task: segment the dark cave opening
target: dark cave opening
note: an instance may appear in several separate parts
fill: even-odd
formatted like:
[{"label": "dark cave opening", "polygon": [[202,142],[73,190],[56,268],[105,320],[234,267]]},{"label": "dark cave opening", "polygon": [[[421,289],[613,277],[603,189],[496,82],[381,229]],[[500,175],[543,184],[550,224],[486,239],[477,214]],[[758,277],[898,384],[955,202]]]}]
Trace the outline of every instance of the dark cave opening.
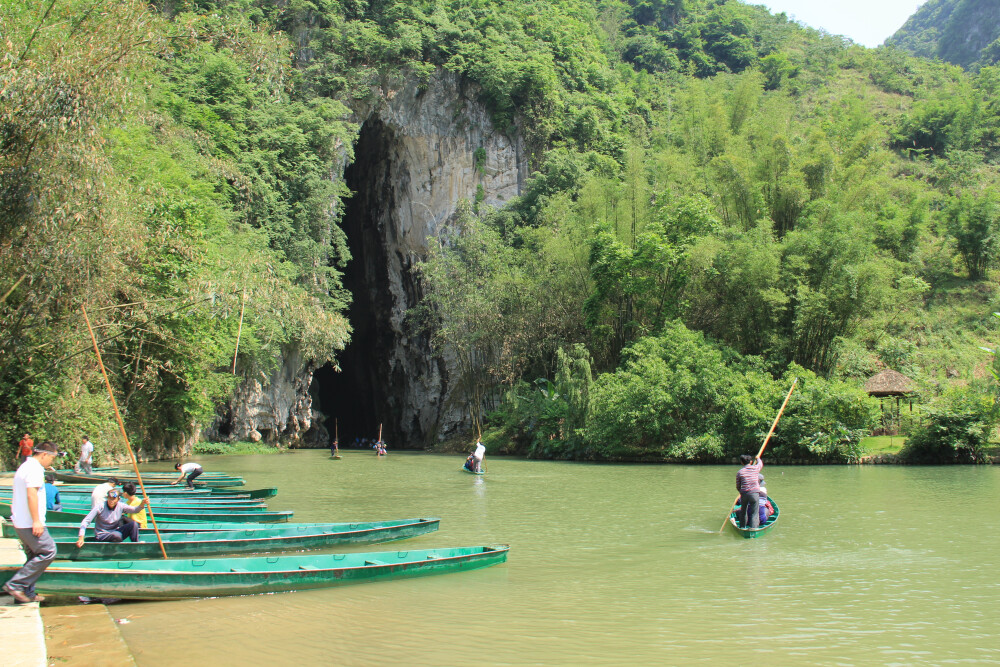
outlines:
[{"label": "dark cave opening", "polygon": [[387,231],[391,233],[394,189],[390,180],[390,155],[393,139],[391,131],[378,119],[370,119],[361,128],[355,150],[355,161],[344,170],[345,185],[355,194],[346,201],[342,224],[352,258],[343,272],[344,285],[352,294],[353,300],[347,314],[353,329],[351,341],[337,358],[342,371],[337,373],[329,363],[317,370],[313,376],[312,394],[325,418],[324,425],[332,440],[336,427],[341,447],[351,447],[356,438],[376,439],[382,422],[384,440],[390,445],[401,442],[399,429],[391,413],[389,354],[395,340],[389,321],[394,301],[388,283]]}]

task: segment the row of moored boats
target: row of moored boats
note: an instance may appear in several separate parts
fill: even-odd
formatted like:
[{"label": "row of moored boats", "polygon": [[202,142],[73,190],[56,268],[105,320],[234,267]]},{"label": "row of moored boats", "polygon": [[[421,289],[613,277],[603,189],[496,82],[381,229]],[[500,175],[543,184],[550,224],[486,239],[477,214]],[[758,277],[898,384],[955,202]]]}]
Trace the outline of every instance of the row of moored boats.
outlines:
[{"label": "row of moored boats", "polygon": [[[417,518],[385,521],[336,523],[289,523],[293,511],[270,511],[266,501],[278,494],[275,488],[244,490],[245,481],[239,477],[207,471],[197,478],[194,490],[169,484],[176,478],[170,473],[141,475],[159,534],[157,538],[151,520],[137,542],[97,542],[92,535],[77,547],[79,526],[90,509],[92,488],[114,475],[122,482],[136,479],[132,472],[101,468],[87,475],[66,471],[57,472],[62,509],[46,511],[46,525],[57,546],[57,560],[48,567],[36,585],[40,593],[105,598],[166,599],[271,593],[334,586],[349,583],[477,569],[506,561],[508,545],[368,552],[278,554],[402,540],[438,530],[439,518]],[[10,517],[10,488],[0,488],[0,515]],[[21,566],[0,564],[0,584],[5,583]],[[3,523],[3,537],[17,537],[11,525]]]}]

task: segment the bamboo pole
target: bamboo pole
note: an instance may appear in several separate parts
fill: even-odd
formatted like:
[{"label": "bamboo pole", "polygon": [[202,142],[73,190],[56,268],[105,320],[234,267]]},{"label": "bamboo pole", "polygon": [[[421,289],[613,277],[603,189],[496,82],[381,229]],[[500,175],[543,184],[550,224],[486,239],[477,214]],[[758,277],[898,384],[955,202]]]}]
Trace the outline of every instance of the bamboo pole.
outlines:
[{"label": "bamboo pole", "polygon": [[[777,424],[781,417],[797,382],[797,376],[793,382],[769,431],[755,459],[759,459],[762,455],[775,429]],[[729,511],[719,532],[723,531],[733,510],[740,498],[739,493],[731,506]]]},{"label": "bamboo pole", "polygon": [[85,320],[109,395],[120,430],[124,440],[144,498],[148,512],[164,558],[168,558],[155,518],[154,513],[150,505],[138,467],[137,462],[131,447],[112,389],[97,343],[95,335],[84,305],[80,305]]},{"label": "bamboo pole", "polygon": [[232,365],[232,374],[236,375],[236,367],[238,351],[244,317],[246,294],[246,290],[244,286],[241,301],[241,309],[237,340],[236,343]]}]

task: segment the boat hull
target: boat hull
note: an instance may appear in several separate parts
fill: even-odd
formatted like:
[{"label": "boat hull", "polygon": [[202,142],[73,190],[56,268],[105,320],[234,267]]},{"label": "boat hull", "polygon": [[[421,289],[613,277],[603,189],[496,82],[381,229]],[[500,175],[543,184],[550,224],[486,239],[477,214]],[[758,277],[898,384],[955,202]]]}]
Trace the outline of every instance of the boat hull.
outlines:
[{"label": "boat hull", "polygon": [[[509,548],[506,544],[429,550],[208,559],[176,559],[133,561],[58,562],[49,566],[35,585],[39,593],[54,595],[82,595],[92,597],[132,599],[176,599],[273,593],[323,588],[355,583],[456,572],[487,567],[505,562]],[[0,566],[0,583],[6,583],[20,566]]]},{"label": "boat hull", "polygon": [[[163,534],[163,544],[169,558],[178,558],[321,549],[349,544],[369,544],[406,539],[435,531],[439,528],[440,519],[431,518],[400,521],[342,524],[337,529],[321,528],[265,528],[246,530],[187,532]],[[77,546],[74,536],[56,540],[57,558],[77,561],[84,560],[130,560],[163,558],[159,542],[152,531],[142,533],[139,542],[106,542],[86,541],[82,547]]]},{"label": "boat hull", "polygon": [[[267,523],[286,522],[293,516],[293,511],[219,511],[207,509],[187,511],[164,509],[157,509],[154,504],[152,510],[157,520],[208,522],[248,522]],[[46,521],[61,522],[82,522],[90,508],[81,511],[51,510],[46,510]],[[0,515],[10,516],[11,512],[10,502],[0,501]]]},{"label": "boat hull", "polygon": [[735,508],[731,514],[729,520],[729,524],[733,531],[745,538],[752,539],[762,537],[772,530],[777,522],[780,512],[779,507],[771,496],[768,497],[774,509],[774,514],[770,516],[765,524],[756,529],[742,528],[737,524],[736,514],[737,510]]}]

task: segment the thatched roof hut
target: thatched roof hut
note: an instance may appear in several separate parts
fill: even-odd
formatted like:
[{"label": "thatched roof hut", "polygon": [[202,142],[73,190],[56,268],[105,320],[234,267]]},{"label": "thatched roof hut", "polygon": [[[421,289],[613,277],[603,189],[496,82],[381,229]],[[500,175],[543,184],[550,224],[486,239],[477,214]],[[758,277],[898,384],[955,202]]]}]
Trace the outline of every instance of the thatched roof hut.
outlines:
[{"label": "thatched roof hut", "polygon": [[864,386],[865,391],[870,395],[877,397],[896,396],[898,397],[907,395],[915,391],[915,385],[911,379],[904,375],[896,371],[890,369],[886,369],[868,379]]}]

